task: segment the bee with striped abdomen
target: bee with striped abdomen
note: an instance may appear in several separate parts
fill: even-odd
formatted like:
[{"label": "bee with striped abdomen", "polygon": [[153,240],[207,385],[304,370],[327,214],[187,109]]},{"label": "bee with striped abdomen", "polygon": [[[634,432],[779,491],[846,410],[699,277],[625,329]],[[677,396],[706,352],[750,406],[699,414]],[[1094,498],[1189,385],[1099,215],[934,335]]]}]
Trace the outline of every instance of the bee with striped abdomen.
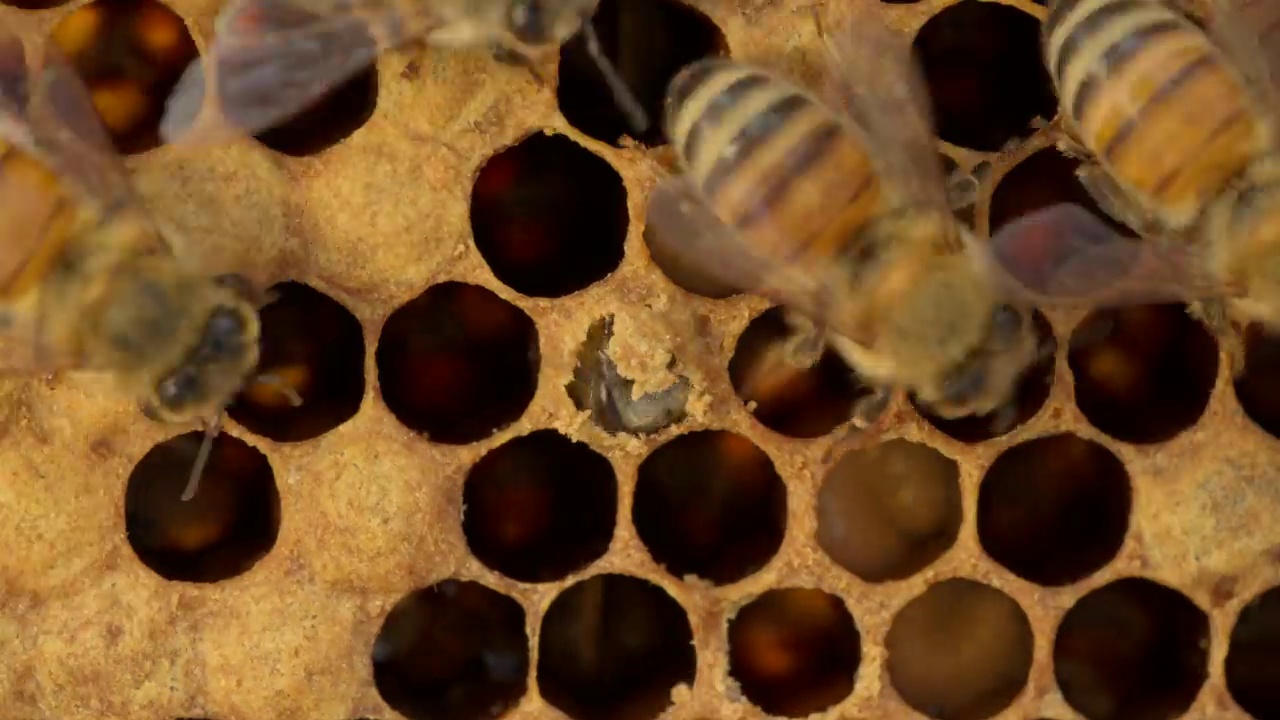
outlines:
[{"label": "bee with striped abdomen", "polygon": [[[603,52],[589,21],[599,0],[230,0],[218,17],[213,42],[205,60],[192,61],[170,97],[160,131],[166,142],[211,143],[237,133],[255,134],[290,119],[373,62],[380,52],[421,41],[433,46],[454,48],[491,47],[498,57],[522,64],[535,73],[540,60],[581,29],[590,56],[595,60],[623,112],[639,132],[647,128],[648,118]],[[212,92],[207,89],[206,73],[214,79]]]},{"label": "bee with striped abdomen", "polygon": [[163,422],[208,421],[208,430],[183,498],[193,495],[224,409],[245,384],[256,380],[278,385],[274,378],[257,375],[259,320],[250,282],[239,275],[210,276],[178,254],[146,214],[79,78],[52,45],[28,55],[21,40],[9,30],[0,30],[0,57],[19,58],[25,72],[6,73],[0,87],[0,297],[0,367],[9,372],[36,374],[73,369],[111,374],[123,388],[140,399],[145,416]]},{"label": "bee with striped abdomen", "polygon": [[[1043,56],[1061,100],[1062,150],[1083,160],[1077,175],[1101,209],[1146,237],[1143,248],[1084,214],[1057,207],[1041,211],[1023,227],[1036,230],[1030,242],[1015,232],[1004,233],[1001,251],[1014,255],[1025,242],[1051,248],[1052,266],[1015,269],[1014,275],[1055,298],[1074,293],[1098,303],[1188,300],[1228,344],[1238,369],[1242,358],[1230,316],[1280,330],[1280,156],[1276,142],[1280,58],[1280,36],[1264,41],[1261,34],[1280,27],[1280,4],[1267,0],[1219,0],[1208,33],[1165,0],[1054,0],[1042,28]],[[1142,260],[1120,285],[1112,282],[1116,266]]]},{"label": "bee with striped abdomen", "polygon": [[797,330],[793,347],[808,363],[826,339],[877,392],[863,401],[859,415],[881,405],[889,387],[906,387],[918,401],[943,417],[989,414],[1003,423],[1019,377],[1039,358],[1040,349],[1027,309],[1007,302],[989,274],[984,249],[952,215],[935,143],[927,97],[907,41],[886,28],[861,2],[841,4],[847,16],[823,36],[827,53],[825,101],[768,70],[724,59],[701,60],[683,70],[669,85],[665,124],[684,174],[666,179],[651,196],[647,218],[654,242],[724,283],[768,297],[787,307]]}]

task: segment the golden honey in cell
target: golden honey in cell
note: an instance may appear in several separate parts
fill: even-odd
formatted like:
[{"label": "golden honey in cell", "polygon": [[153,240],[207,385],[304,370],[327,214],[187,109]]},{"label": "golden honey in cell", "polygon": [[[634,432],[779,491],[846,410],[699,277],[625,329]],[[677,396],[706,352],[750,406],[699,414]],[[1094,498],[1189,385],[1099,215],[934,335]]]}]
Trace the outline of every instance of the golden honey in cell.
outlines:
[{"label": "golden honey in cell", "polygon": [[[198,59],[188,67],[169,98],[160,131],[166,142],[201,143],[217,141],[239,133],[254,134],[282,123],[312,105],[374,61],[380,52],[418,42],[445,48],[492,48],[498,56],[510,59],[534,71],[540,61],[579,30],[621,109],[639,132],[646,128],[649,120],[602,51],[589,21],[599,0],[311,0],[230,0],[219,16],[205,69]],[[213,74],[215,92],[206,92],[206,73]]]},{"label": "golden honey in cell", "polygon": [[[15,373],[42,373],[73,369],[109,373],[129,392],[139,397],[145,416],[163,422],[207,421],[209,428],[183,498],[193,495],[223,410],[245,383],[257,377],[259,319],[248,281],[237,275],[212,277],[184,259],[157,230],[130,189],[130,180],[101,125],[85,87],[53,49],[47,48],[19,94],[16,81],[0,86],[0,249],[0,367]],[[18,37],[0,30],[4,57],[26,57]]]},{"label": "golden honey in cell", "polygon": [[[1043,57],[1061,100],[1062,150],[1083,160],[1078,177],[1104,210],[1148,238],[1143,249],[1081,213],[1051,208],[1023,227],[1032,233],[1004,233],[1002,250],[1014,254],[1032,244],[1050,248],[1040,267],[1015,269],[1014,275],[1055,298],[1072,293],[1110,304],[1177,299],[1206,300],[1203,312],[1221,334],[1227,334],[1230,313],[1280,329],[1280,177],[1275,139],[1280,38],[1264,39],[1268,27],[1280,27],[1280,4],[1266,0],[1218,0],[1213,10],[1213,21],[1207,33],[1172,5],[1161,0],[1058,0],[1050,3],[1042,30]],[[1136,262],[1122,284],[1101,280],[1118,266]]]},{"label": "golden honey in cell", "polygon": [[811,339],[823,336],[865,380],[880,388],[857,412],[881,406],[888,387],[903,386],[938,415],[949,417],[994,413],[1005,422],[1018,379],[1041,352],[1026,309],[1006,301],[988,275],[981,246],[952,215],[938,158],[926,96],[907,41],[887,28],[859,3],[849,3],[835,33],[824,33],[828,61],[826,89],[829,104],[772,71],[726,59],[701,60],[683,69],[668,88],[665,122],[683,174],[665,180],[651,196],[648,220],[655,241],[726,283],[770,297],[787,307],[802,347],[822,347]]}]

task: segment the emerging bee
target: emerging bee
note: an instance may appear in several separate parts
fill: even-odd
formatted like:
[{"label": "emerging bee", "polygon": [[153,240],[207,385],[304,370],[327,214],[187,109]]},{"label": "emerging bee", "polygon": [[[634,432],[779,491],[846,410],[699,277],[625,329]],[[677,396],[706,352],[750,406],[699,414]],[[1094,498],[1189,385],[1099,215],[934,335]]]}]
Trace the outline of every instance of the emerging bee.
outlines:
[{"label": "emerging bee", "polygon": [[539,61],[581,29],[588,50],[630,122],[641,132],[648,126],[648,118],[601,49],[589,20],[599,0],[271,0],[230,0],[218,18],[206,70],[214,80],[212,93],[206,91],[206,78],[199,60],[192,62],[170,96],[160,131],[166,142],[213,142],[233,133],[256,134],[296,115],[375,60],[380,52],[418,41],[443,48],[492,47],[500,58],[509,58],[533,71]]},{"label": "emerging bee", "polygon": [[1027,309],[1000,295],[1003,286],[994,283],[982,248],[952,214],[934,140],[928,99],[908,44],[857,3],[842,3],[849,14],[833,33],[823,32],[827,60],[825,93],[830,105],[769,71],[722,59],[702,60],[684,69],[669,85],[665,122],[684,173],[661,183],[651,197],[647,221],[663,249],[732,286],[758,293],[786,306],[798,331],[793,348],[807,358],[792,365],[809,364],[826,339],[878,392],[864,399],[855,422],[884,405],[889,387],[904,386],[935,413],[948,418],[993,413],[996,424],[1011,422],[1015,384],[1041,352]]},{"label": "emerging bee", "polygon": [[[182,499],[189,499],[195,491],[225,407],[247,381],[281,384],[271,376],[257,376],[259,322],[250,282],[238,275],[211,277],[176,254],[145,213],[80,80],[52,46],[27,54],[21,39],[8,30],[0,31],[0,56],[17,62],[30,72],[4,73],[0,82],[0,290],[0,366],[9,371],[36,374],[75,369],[109,373],[127,390],[140,398],[145,416],[160,422],[208,421],[206,436]],[[287,387],[279,390],[299,401]]]},{"label": "emerging bee", "polygon": [[1275,137],[1280,108],[1280,37],[1263,38],[1265,31],[1280,28],[1280,4],[1270,0],[1218,0],[1209,34],[1164,0],[1054,0],[1042,28],[1043,55],[1061,100],[1062,151],[1083,161],[1078,178],[1104,211],[1139,232],[1147,241],[1135,243],[1079,210],[1056,205],[1021,219],[1022,229],[1004,233],[997,251],[1013,278],[1049,298],[1079,297],[1095,304],[1182,300],[1198,301],[1193,309],[1226,341],[1237,371],[1242,368],[1242,355],[1230,316],[1280,331],[1280,159]]}]

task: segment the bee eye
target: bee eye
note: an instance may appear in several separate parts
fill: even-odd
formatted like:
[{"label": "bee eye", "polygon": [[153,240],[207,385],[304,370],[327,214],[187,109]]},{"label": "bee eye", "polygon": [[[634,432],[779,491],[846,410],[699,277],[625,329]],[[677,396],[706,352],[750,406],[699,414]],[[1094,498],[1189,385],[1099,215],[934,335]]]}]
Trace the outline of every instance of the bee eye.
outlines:
[{"label": "bee eye", "polygon": [[1022,328],[1022,317],[1019,312],[1010,305],[1003,304],[996,307],[993,312],[991,330],[992,336],[1000,341],[1015,338]]},{"label": "bee eye", "polygon": [[203,354],[218,356],[240,346],[245,330],[245,324],[241,315],[233,309],[228,307],[218,307],[211,315],[206,325],[203,337],[201,350]]},{"label": "bee eye", "polygon": [[511,12],[512,32],[514,36],[522,42],[531,45],[541,44],[547,40],[547,29],[545,25],[545,16],[539,0],[518,0],[513,3]]},{"label": "bee eye", "polygon": [[157,397],[161,404],[169,408],[175,408],[183,406],[190,402],[197,394],[200,388],[200,381],[193,369],[186,367],[179,370],[162,380],[157,389]]},{"label": "bee eye", "polygon": [[986,384],[986,370],[984,365],[980,363],[970,363],[955,372],[944,382],[942,390],[946,401],[950,403],[959,404],[964,403],[976,396]]}]

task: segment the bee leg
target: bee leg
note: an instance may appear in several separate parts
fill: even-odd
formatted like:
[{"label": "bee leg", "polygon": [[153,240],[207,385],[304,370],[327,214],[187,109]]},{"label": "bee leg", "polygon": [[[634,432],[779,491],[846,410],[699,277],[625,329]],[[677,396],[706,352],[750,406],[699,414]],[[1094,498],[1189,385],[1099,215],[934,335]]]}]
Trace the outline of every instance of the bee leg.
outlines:
[{"label": "bee leg", "polygon": [[1223,299],[1201,299],[1188,305],[1188,313],[1205,324],[1218,341],[1229,362],[1233,378],[1243,374],[1245,367],[1245,350],[1243,337],[1231,320],[1227,302]]},{"label": "bee leg", "polygon": [[1147,213],[1129,198],[1127,194],[1104,168],[1099,165],[1086,162],[1077,169],[1076,174],[1081,184],[1104,213],[1142,235],[1151,235],[1156,233],[1157,229]]},{"label": "bee leg", "polygon": [[524,69],[531,75],[535,83],[541,88],[549,87],[549,81],[542,73],[533,60],[525,54],[519,51],[501,44],[496,44],[490,47],[492,58],[499,63]]},{"label": "bee leg", "polygon": [[958,169],[947,179],[947,193],[949,207],[953,212],[973,205],[976,201],[980,186],[980,181],[974,174]]},{"label": "bee leg", "polygon": [[785,318],[792,335],[784,342],[782,350],[783,357],[788,363],[796,368],[805,369],[812,367],[816,364],[825,350],[825,332],[804,314],[787,312]]},{"label": "bee leg", "polygon": [[871,393],[860,398],[854,402],[852,416],[852,425],[859,430],[871,427],[879,419],[888,405],[892,395],[892,388],[885,386],[876,386],[871,389]]}]

